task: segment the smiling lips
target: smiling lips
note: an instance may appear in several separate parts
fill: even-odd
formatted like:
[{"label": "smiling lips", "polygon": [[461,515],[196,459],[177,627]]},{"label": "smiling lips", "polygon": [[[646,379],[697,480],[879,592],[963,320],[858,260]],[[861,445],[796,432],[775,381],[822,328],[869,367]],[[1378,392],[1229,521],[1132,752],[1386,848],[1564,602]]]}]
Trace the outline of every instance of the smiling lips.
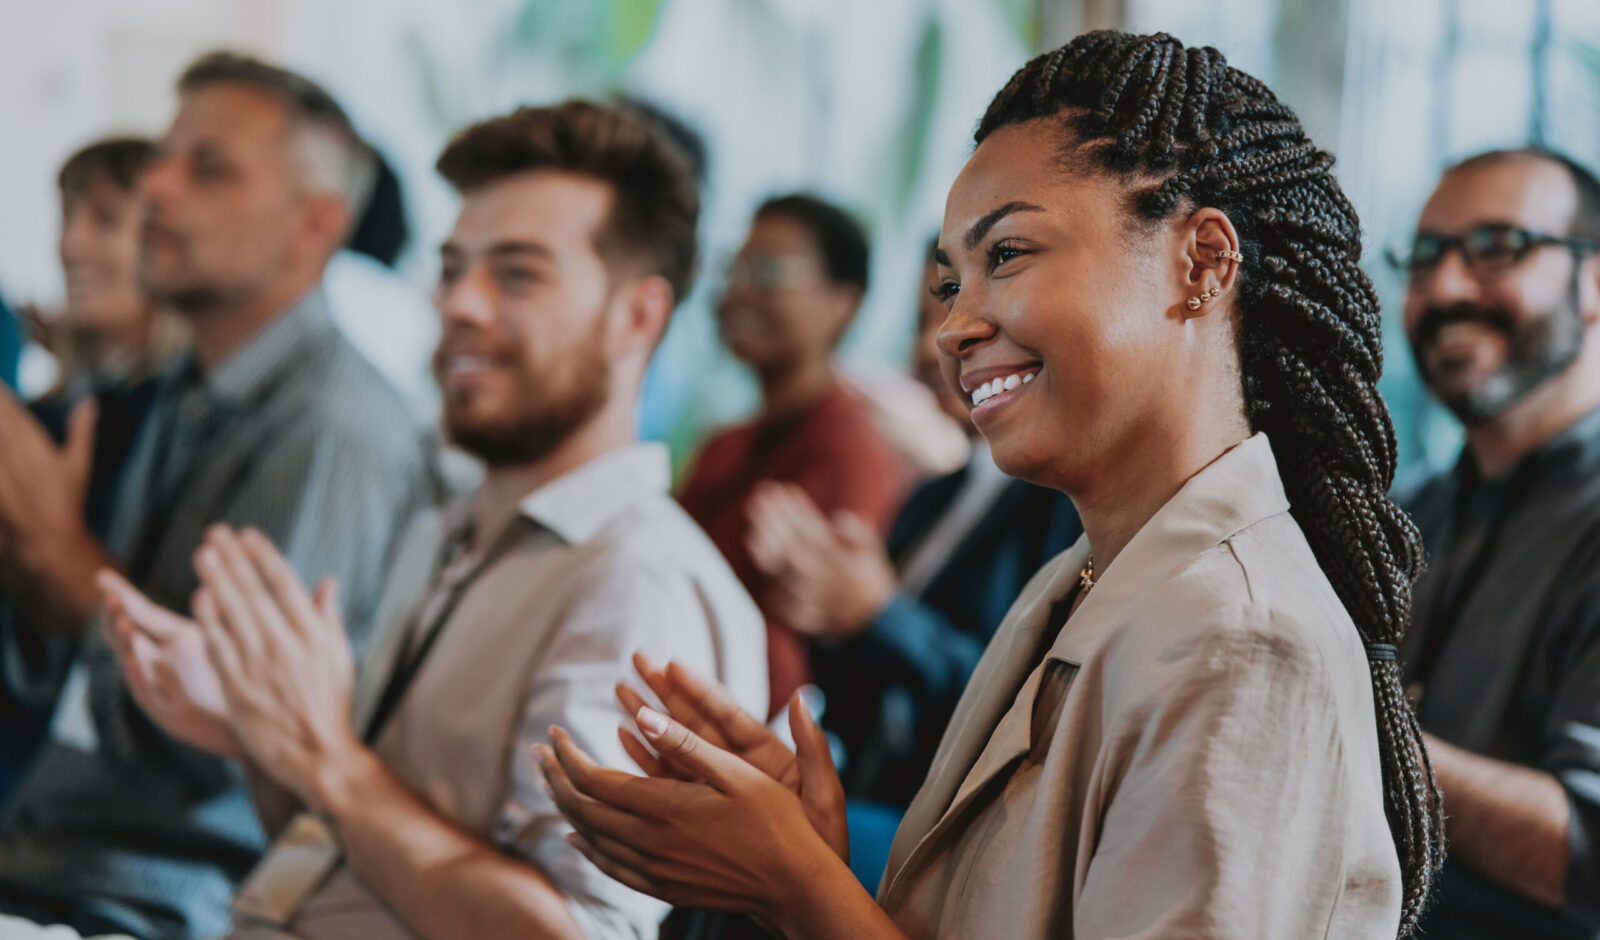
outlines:
[{"label": "smiling lips", "polygon": [[1032,381],[1036,373],[1032,371],[1015,373],[995,378],[978,386],[970,392],[972,405],[975,407],[1004,391],[1013,390]]}]

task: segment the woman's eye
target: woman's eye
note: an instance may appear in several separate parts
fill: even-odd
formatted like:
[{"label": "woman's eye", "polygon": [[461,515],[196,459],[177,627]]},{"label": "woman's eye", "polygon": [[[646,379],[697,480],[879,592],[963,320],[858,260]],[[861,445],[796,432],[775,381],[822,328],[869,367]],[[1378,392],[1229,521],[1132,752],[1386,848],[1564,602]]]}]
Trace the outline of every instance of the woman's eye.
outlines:
[{"label": "woman's eye", "polygon": [[952,281],[946,281],[931,286],[929,290],[933,297],[942,302],[947,302],[958,293],[960,288],[958,284]]},{"label": "woman's eye", "polygon": [[992,271],[1000,265],[1028,253],[1016,245],[1002,242],[992,247],[989,252],[989,267]]}]

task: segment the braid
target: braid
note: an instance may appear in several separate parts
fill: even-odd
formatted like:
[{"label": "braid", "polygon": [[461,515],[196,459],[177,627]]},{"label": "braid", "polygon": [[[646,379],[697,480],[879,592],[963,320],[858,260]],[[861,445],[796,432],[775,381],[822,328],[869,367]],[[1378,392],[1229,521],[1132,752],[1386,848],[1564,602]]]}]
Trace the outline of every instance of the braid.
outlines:
[{"label": "braid", "polygon": [[[1410,621],[1411,590],[1423,564],[1420,537],[1412,523],[1386,495],[1395,471],[1396,443],[1388,411],[1376,388],[1382,361],[1380,314],[1375,290],[1360,268],[1360,230],[1355,212],[1330,173],[1332,157],[1309,141],[1297,118],[1261,81],[1230,67],[1213,48],[1187,48],[1167,35],[1137,36],[1098,30],[1024,66],[992,102],[975,133],[979,143],[1000,127],[1040,118],[1057,117],[1065,132],[1064,154],[1136,180],[1132,208],[1141,218],[1160,221],[1185,206],[1215,206],[1236,225],[1245,261],[1239,274],[1241,380],[1250,424],[1271,437],[1292,513],[1365,644],[1397,645]],[[1404,892],[1399,936],[1410,936],[1417,924],[1444,856],[1441,803],[1414,712],[1402,693],[1398,662],[1376,656],[1369,659],[1381,756],[1386,814],[1401,862]]]}]

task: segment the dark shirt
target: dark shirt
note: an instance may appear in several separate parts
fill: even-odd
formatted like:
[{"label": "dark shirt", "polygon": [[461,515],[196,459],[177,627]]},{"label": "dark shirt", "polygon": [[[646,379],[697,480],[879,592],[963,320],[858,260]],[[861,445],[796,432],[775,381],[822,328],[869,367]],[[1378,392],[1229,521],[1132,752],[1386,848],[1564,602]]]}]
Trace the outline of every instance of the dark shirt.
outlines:
[{"label": "dark shirt", "polygon": [[[434,496],[429,440],[393,390],[337,332],[318,290],[281,315],[220,366],[204,374],[187,354],[166,371],[126,465],[110,517],[106,548],[135,584],[162,605],[185,612],[197,583],[191,556],[211,523],[258,527],[277,544],[303,581],[338,578],[346,627],[358,644],[366,634],[392,548],[410,514]],[[227,929],[233,885],[253,866],[266,842],[239,768],[188,748],[163,735],[132,702],[99,625],[89,625],[80,646],[58,640],[25,657],[21,636],[60,632],[14,624],[0,614],[6,678],[15,696],[41,703],[61,697],[51,735],[0,821],[0,909],[36,918],[43,912],[88,934],[114,929],[148,940],[215,936]]]},{"label": "dark shirt", "polygon": [[[927,586],[917,593],[898,592],[865,632],[843,643],[816,647],[811,657],[817,681],[827,697],[824,727],[839,737],[848,758],[842,773],[849,797],[904,808],[923,782],[956,703],[991,637],[1029,579],[1051,558],[1072,546],[1083,531],[1074,508],[1065,494],[1012,479],[959,542]],[[970,470],[965,468],[917,487],[898,516],[887,547],[898,568],[903,564],[954,503]]]},{"label": "dark shirt", "polygon": [[1402,648],[1406,684],[1423,683],[1419,714],[1423,728],[1441,739],[1481,755],[1549,772],[1563,785],[1570,803],[1566,906],[1560,912],[1529,901],[1454,860],[1447,861],[1437,902],[1423,923],[1423,936],[1446,938],[1600,938],[1600,411],[1595,411],[1533,453],[1500,480],[1482,480],[1466,452],[1452,470],[1427,480],[1410,498],[1402,500],[1422,531],[1430,565],[1415,590],[1415,619]]},{"label": "dark shirt", "polygon": [[780,421],[762,421],[735,427],[713,436],[702,449],[678,498],[686,511],[706,531],[767,617],[771,713],[777,713],[796,689],[811,680],[805,641],[776,615],[777,584],[756,566],[745,543],[749,532],[748,501],[757,484],[769,480],[789,482],[801,487],[827,516],[844,509],[856,513],[880,531],[886,530],[901,496],[901,469],[894,451],[874,427],[866,405],[843,387],[835,384],[816,404],[799,414]]}]

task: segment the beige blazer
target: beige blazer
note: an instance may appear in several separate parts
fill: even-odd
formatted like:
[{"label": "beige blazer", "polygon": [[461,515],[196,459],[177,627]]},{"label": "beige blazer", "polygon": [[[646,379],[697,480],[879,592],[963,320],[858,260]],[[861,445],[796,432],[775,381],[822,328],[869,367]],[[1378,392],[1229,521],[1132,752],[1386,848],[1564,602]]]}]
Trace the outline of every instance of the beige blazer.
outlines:
[{"label": "beige blazer", "polygon": [[1398,860],[1386,822],[1369,671],[1360,638],[1291,515],[1267,439],[1257,434],[1196,475],[1139,531],[1044,652],[1043,645],[1090,551],[1085,540],[1047,565],[1027,586],[991,643],[952,719],[927,780],[898,831],[880,893],[881,904],[911,938],[1394,938],[1398,926],[1401,890]]}]

